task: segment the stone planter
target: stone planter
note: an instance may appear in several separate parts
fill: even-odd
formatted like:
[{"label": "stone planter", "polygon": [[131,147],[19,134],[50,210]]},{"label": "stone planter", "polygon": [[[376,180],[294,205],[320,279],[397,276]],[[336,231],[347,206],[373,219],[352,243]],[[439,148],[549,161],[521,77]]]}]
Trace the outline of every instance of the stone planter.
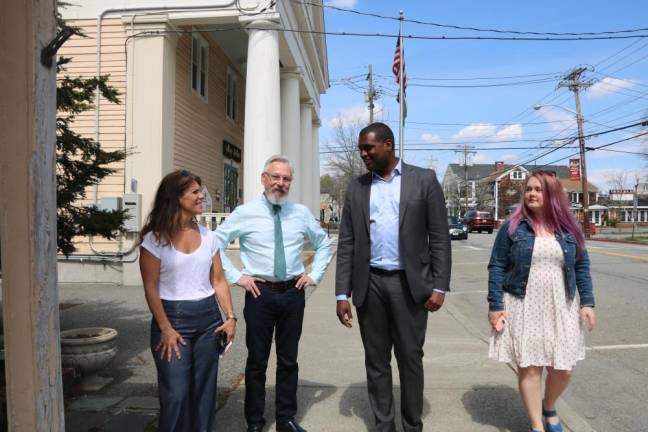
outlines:
[{"label": "stone planter", "polygon": [[85,375],[93,374],[107,366],[117,354],[116,338],[119,333],[115,330],[110,328],[100,327],[86,328],[74,329],[61,332],[61,358],[63,367],[73,367],[78,369]]}]

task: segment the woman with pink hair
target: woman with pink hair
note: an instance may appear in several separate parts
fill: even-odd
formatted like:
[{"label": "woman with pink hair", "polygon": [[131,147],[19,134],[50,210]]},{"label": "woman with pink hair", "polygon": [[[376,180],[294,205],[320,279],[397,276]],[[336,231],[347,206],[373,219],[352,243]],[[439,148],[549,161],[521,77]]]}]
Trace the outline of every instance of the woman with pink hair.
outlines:
[{"label": "woman with pink hair", "polygon": [[[580,226],[571,212],[567,196],[560,182],[552,172],[536,171],[529,176],[520,206],[502,226],[497,235],[488,267],[489,272],[488,293],[489,310],[488,319],[493,329],[490,341],[489,358],[517,365],[519,390],[534,432],[559,432],[563,430],[555,408],[556,401],[569,384],[573,366],[585,356],[584,328],[593,329],[595,323],[594,302],[588,255]],[[542,391],[543,369],[547,370],[544,395]]]}]

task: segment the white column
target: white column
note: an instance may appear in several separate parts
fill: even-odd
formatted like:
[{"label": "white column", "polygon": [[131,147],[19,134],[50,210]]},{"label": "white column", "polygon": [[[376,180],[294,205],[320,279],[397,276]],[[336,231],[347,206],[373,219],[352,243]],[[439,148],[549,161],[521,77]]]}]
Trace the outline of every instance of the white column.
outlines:
[{"label": "white column", "polygon": [[321,125],[321,121],[318,119],[312,122],[312,137],[313,159],[312,171],[313,173],[313,194],[316,213],[315,214],[316,218],[320,219],[321,214],[320,207],[320,168],[319,129]]},{"label": "white column", "polygon": [[2,3],[0,50],[2,62],[0,69],[0,164],[0,236],[2,259],[2,300],[4,331],[4,362],[7,417],[1,416],[0,422],[7,422],[9,432],[53,432],[65,430],[61,374],[56,249],[56,187],[55,178],[56,58],[52,58],[53,64],[45,66],[40,63],[41,51],[56,35],[55,19],[56,5],[55,1],[11,0]]},{"label": "white column", "polygon": [[307,171],[312,171],[313,162],[312,133],[312,103],[310,99],[301,102],[300,111],[300,137],[302,154],[301,165],[305,174],[301,180],[302,197],[301,202],[313,211],[313,173]]},{"label": "white column", "polygon": [[[265,161],[272,155],[281,153],[281,117],[280,94],[279,51],[278,35],[276,31],[267,29],[279,27],[277,21],[268,19],[258,19],[245,24],[249,32],[246,83],[244,144],[244,202],[248,202],[259,197],[263,190],[260,179]],[[241,18],[242,23],[248,20]]]},{"label": "white column", "polygon": [[286,68],[281,70],[281,130],[282,144],[281,142],[282,153],[290,159],[293,167],[294,172],[293,176],[295,180],[291,186],[291,190],[290,194],[293,201],[301,202],[302,195],[303,177],[302,173],[308,171],[302,169],[301,159],[300,134],[300,113],[299,82],[300,76],[298,68]]},{"label": "white column", "polygon": [[[133,38],[129,44],[127,81],[127,123],[126,146],[132,153],[126,160],[126,192],[130,192],[130,186],[133,179],[137,181],[137,193],[141,194],[141,218],[142,224],[151,209],[157,189],[162,178],[173,169],[174,154],[176,63],[176,33],[164,33],[160,35],[141,38]],[[124,259],[123,270],[123,284],[128,285],[138,285],[142,283],[137,261],[132,262],[136,252]],[[168,23],[157,23],[136,24],[135,31],[169,30]]]}]

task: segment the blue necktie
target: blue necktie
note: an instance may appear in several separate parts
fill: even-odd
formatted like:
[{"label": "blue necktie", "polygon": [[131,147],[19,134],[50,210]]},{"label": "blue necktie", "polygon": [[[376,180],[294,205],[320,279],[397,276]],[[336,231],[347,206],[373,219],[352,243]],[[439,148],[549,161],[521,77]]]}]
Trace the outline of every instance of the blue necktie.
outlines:
[{"label": "blue necktie", "polygon": [[273,205],[274,233],[274,243],[275,248],[274,253],[274,276],[280,281],[286,280],[286,264],[284,246],[282,229],[281,220],[279,216],[281,209],[281,205]]}]

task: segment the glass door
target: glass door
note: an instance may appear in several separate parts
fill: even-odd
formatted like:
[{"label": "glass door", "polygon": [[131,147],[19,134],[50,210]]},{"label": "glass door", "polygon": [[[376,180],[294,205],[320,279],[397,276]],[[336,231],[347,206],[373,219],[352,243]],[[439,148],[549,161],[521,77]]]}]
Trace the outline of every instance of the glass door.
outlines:
[{"label": "glass door", "polygon": [[224,169],[224,213],[231,213],[238,204],[238,176],[239,178],[238,169],[234,166],[225,164]]}]

